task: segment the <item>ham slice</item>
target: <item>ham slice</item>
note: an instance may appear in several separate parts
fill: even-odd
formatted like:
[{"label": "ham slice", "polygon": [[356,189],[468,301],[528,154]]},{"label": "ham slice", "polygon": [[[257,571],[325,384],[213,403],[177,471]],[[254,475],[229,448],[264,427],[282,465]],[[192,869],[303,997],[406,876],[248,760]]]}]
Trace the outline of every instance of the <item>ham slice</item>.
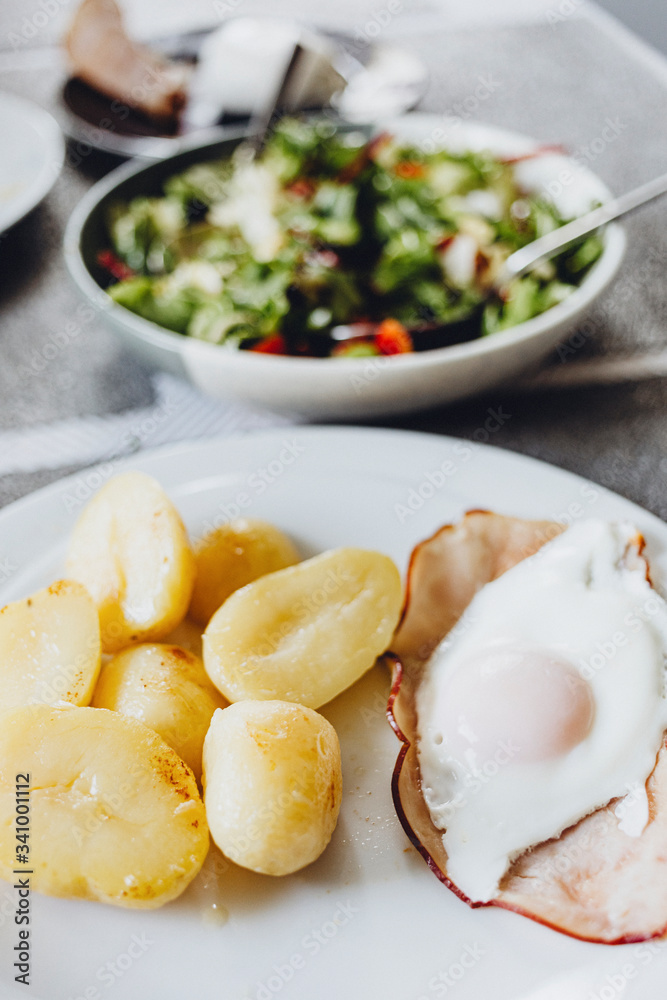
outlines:
[{"label": "ham slice", "polygon": [[[485,905],[467,899],[447,877],[447,857],[440,832],[433,824],[422,794],[416,746],[417,723],[414,700],[422,668],[440,641],[453,628],[478,590],[560,533],[564,527],[554,522],[521,520],[481,511],[472,511],[457,525],[447,526],[416,548],[410,562],[405,608],[392,645],[393,682],[387,715],[402,744],[394,772],[392,788],[396,809],[406,833],[438,878],[472,906],[493,905],[509,909],[583,940],[611,944],[641,941],[667,934],[667,748],[656,748],[657,763],[648,781],[649,821],[642,834],[634,838],[621,829],[620,799],[580,820],[556,839],[538,845],[516,859],[501,882],[499,895]],[[639,550],[632,558],[642,559]]]},{"label": "ham slice", "polygon": [[168,61],[130,40],[125,31],[121,12],[115,0],[83,0],[76,13],[65,41],[73,72],[90,86],[159,122],[174,122],[185,103],[188,71],[186,67]]}]

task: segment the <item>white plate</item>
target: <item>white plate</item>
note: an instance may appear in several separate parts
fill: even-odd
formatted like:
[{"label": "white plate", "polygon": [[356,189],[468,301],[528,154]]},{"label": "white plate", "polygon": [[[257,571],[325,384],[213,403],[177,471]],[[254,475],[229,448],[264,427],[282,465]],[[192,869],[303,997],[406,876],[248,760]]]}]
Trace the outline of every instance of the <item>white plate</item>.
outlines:
[{"label": "white plate", "polygon": [[[353,999],[433,1000],[450,994],[460,1000],[515,1000],[565,976],[566,981],[539,1000],[582,1000],[611,996],[606,976],[630,979],[622,1000],[663,996],[667,962],[660,945],[599,946],[576,941],[507,911],[470,909],[438,882],[406,840],[390,801],[390,777],[399,746],[383,715],[389,680],[378,667],[323,711],[340,732],[344,761],[344,803],[333,841],[319,862],[284,881],[256,875],[231,866],[222,874],[217,892],[199,878],[179,900],[155,912],[126,911],[98,904],[33,896],[31,1000],[154,1000],[340,1000],[341,995]],[[644,533],[657,572],[667,571],[667,529],[661,521],[618,496],[563,471],[502,450],[436,436],[362,429],[308,428],[272,432],[145,453],[122,465],[155,474],[173,497],[193,534],[229,515],[246,495],[246,513],[271,519],[295,537],[304,554],[347,544],[376,548],[394,556],[403,571],[412,545],[469,507],[486,507],[520,516],[632,518]],[[73,476],[0,512],[0,566],[13,574],[0,589],[3,604],[60,576],[68,533],[85,500],[116,467]],[[26,991],[12,986],[16,893],[8,884],[0,883],[0,996],[26,996]],[[205,920],[214,899],[230,911],[225,926],[210,926]],[[441,486],[437,470],[447,460],[456,468]]]},{"label": "white plate", "polygon": [[64,142],[58,125],[48,113],[33,103],[3,91],[0,95],[0,133],[2,140],[0,147],[0,233],[20,220],[44,198],[55,182],[62,167],[64,156]]}]

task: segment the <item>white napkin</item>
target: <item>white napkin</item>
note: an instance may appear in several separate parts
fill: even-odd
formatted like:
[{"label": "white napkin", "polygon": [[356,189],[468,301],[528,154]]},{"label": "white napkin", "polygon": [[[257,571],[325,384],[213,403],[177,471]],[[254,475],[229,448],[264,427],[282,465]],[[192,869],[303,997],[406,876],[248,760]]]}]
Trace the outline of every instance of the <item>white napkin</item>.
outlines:
[{"label": "white napkin", "polygon": [[326,104],[334,93],[342,88],[345,82],[333,66],[337,53],[337,47],[324,37],[290,20],[270,17],[260,18],[239,17],[228,20],[204,39],[199,54],[199,61],[189,85],[189,103],[185,114],[193,127],[207,127],[223,112],[238,114],[258,114],[271,107],[297,41],[302,46],[302,56],[298,68],[298,79],[294,80],[287,97],[291,108],[318,106]]},{"label": "white napkin", "polygon": [[151,406],[118,414],[64,420],[19,430],[0,433],[0,475],[74,466],[85,466],[131,454],[139,450],[181,441],[234,434],[293,423],[289,418],[264,411],[255,410],[237,403],[223,403],[203,396],[182,380],[168,374],[158,374],[154,377],[155,403]]}]

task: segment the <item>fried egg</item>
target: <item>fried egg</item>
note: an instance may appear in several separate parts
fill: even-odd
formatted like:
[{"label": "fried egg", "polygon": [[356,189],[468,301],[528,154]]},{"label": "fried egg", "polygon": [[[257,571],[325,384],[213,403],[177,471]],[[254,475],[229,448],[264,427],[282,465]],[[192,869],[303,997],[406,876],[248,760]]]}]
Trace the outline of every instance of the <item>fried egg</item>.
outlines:
[{"label": "fried egg", "polygon": [[479,591],[455,629],[445,637],[425,666],[416,698],[419,762],[423,794],[434,825],[442,832],[449,879],[473,902],[488,902],[498,894],[500,882],[513,860],[528,849],[557,836],[578,820],[616,798],[626,796],[631,804],[624,822],[627,835],[639,836],[648,819],[645,783],[653,768],[667,722],[665,671],[667,648],[667,605],[647,581],[645,561],[635,558],[642,540],[634,526],[589,520],[577,523]]}]

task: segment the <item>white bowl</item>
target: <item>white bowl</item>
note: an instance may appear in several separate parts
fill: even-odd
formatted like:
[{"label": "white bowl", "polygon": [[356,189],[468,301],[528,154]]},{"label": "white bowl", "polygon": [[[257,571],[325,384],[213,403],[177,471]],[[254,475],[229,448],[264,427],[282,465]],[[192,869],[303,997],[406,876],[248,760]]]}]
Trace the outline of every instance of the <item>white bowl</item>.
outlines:
[{"label": "white bowl", "polygon": [[[94,186],[78,205],[70,219],[65,236],[65,253],[69,271],[84,296],[92,303],[123,342],[148,363],[186,377],[203,392],[220,399],[234,398],[282,412],[299,413],[311,418],[342,419],[412,411],[457,400],[508,381],[535,366],[580,323],[585,313],[617,273],[625,248],[625,234],[617,224],[605,229],[603,253],[579,286],[565,301],[534,318],[514,327],[477,340],[424,352],[378,358],[318,359],[285,357],[235,351],[170,332],[113,302],[96,281],[96,251],[109,243],[105,230],[108,205],[142,194],[159,194],[164,179],[196,162],[228,154],[239,139],[208,140],[156,163],[123,165]],[[381,124],[413,141],[456,149],[489,150],[500,155],[523,155],[539,148],[534,140],[486,125],[445,119],[436,115],[414,114]],[[611,193],[595,175],[558,152],[523,161],[518,168],[529,186],[550,190],[560,208],[575,214],[585,211],[593,199],[607,200]]]}]

